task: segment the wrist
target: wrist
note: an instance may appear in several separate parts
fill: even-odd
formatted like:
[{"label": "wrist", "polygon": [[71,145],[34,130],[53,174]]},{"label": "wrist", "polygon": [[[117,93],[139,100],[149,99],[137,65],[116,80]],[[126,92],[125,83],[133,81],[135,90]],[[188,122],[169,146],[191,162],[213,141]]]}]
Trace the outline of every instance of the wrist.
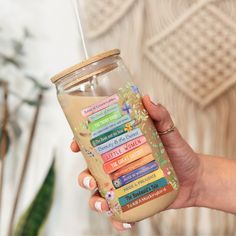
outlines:
[{"label": "wrist", "polygon": [[196,179],[192,189],[191,196],[190,196],[192,204],[192,207],[201,207],[202,205],[202,199],[204,199],[204,181],[205,165],[205,158],[203,158],[201,154],[197,154],[197,158],[199,159],[199,165]]},{"label": "wrist", "polygon": [[199,165],[196,178],[190,193],[189,197],[188,206],[203,207],[219,210],[235,214],[236,212],[235,196],[236,192],[236,182],[232,180],[236,179],[236,171],[235,173],[236,165],[236,161],[219,157],[198,154],[199,161]]},{"label": "wrist", "polygon": [[[179,178],[180,186],[178,196],[176,200],[173,204],[171,204],[169,208],[171,209],[175,209],[198,206],[199,199],[201,198],[200,195],[202,192],[202,184],[201,184],[203,177],[203,169],[204,169],[203,165],[203,161],[197,153],[192,152],[191,157],[192,161],[194,161],[194,168],[190,167],[188,171],[187,169],[187,175],[185,172],[185,177]],[[181,174],[179,173],[178,177]]]},{"label": "wrist", "polygon": [[235,172],[236,166],[236,162],[232,160],[228,160],[223,158],[204,155],[199,155],[201,162],[201,169],[198,180],[195,187],[196,189],[196,196],[195,206],[200,207],[205,207],[224,211],[234,213],[236,213],[235,196],[235,192],[236,186],[235,182],[231,182],[233,178],[234,180],[236,176]]}]

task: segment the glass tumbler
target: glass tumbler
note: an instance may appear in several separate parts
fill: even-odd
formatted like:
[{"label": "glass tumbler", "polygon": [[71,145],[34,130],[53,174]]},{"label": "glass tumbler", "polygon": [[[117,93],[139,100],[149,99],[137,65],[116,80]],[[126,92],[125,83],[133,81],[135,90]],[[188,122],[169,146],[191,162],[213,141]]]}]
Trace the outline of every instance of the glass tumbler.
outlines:
[{"label": "glass tumbler", "polygon": [[117,48],[92,57],[57,74],[51,80],[56,86],[58,100],[61,106],[73,132],[74,136],[87,163],[89,170],[97,182],[99,193],[107,200],[113,218],[122,222],[133,222],[141,220],[161,211],[169,206],[175,199],[177,195],[179,186],[174,170],[152,121],[149,116],[142,103],[141,94],[137,86],[133,82],[131,77],[120,56],[120,52]]}]

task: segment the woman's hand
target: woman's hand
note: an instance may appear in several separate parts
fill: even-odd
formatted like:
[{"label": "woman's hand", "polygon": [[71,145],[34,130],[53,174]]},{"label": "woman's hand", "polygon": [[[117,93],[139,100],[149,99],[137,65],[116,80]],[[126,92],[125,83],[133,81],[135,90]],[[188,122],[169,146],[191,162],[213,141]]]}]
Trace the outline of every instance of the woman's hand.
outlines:
[{"label": "woman's hand", "polygon": [[[163,135],[159,135],[167,153],[174,168],[180,183],[180,188],[179,193],[175,201],[170,205],[168,209],[173,209],[195,206],[198,195],[198,185],[196,184],[202,173],[202,164],[201,160],[198,156],[185,141],[181,136],[176,127],[173,131]],[[164,131],[168,130],[173,124],[170,115],[166,109],[161,105],[152,103],[149,96],[143,96],[143,103],[150,116],[151,117],[158,132],[162,133]],[[100,212],[109,212],[109,208],[107,203],[105,199],[103,198],[96,192],[89,200],[89,205],[91,209]],[[97,185],[95,179],[91,175],[88,169],[86,169],[79,175],[78,180],[81,187],[92,190],[96,189]],[[132,227],[132,224],[124,224],[114,220],[111,217],[111,221],[114,227],[118,230],[124,230]],[[71,150],[74,152],[79,152],[79,147],[74,140],[71,145]]]}]

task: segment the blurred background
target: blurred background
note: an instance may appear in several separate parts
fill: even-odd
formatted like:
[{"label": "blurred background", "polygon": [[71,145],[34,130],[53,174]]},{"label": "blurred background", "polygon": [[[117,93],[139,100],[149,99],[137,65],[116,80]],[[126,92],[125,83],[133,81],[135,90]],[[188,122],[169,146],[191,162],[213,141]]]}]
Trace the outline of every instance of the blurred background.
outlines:
[{"label": "blurred background", "polygon": [[[50,81],[50,77],[67,67],[80,62],[84,57],[72,2],[67,0],[0,0],[0,111],[1,127],[0,131],[1,145],[1,167],[0,204],[1,216],[0,235],[9,236],[9,225],[14,226],[21,218],[21,224],[17,226],[19,232],[22,225],[29,228],[40,226],[41,235],[52,236],[149,235],[172,236],[178,235],[221,236],[236,235],[236,218],[231,215],[207,209],[189,209],[165,212],[139,223],[133,231],[120,233],[113,231],[106,217],[90,211],[87,204],[90,193],[78,187],[77,176],[86,166],[81,154],[73,154],[69,148],[73,136],[56,99],[56,91]],[[196,151],[225,156],[232,158],[236,157],[236,146],[235,107],[236,103],[235,68],[232,64],[236,62],[236,30],[234,26],[236,19],[236,0],[213,1],[203,0],[80,0],[80,8],[88,49],[90,55],[114,48],[120,48],[122,57],[127,65],[136,83],[144,93],[148,93],[154,101],[158,101],[167,106],[182,134]],[[219,72],[214,65],[222,65]],[[214,74],[206,73],[205,66]],[[14,215],[14,224],[10,224],[12,220],[12,211]],[[218,82],[213,82],[212,77],[218,78]],[[27,233],[15,235],[39,235]],[[215,8],[214,14],[208,9]],[[56,160],[53,168],[52,160]],[[40,203],[38,209],[35,203]],[[216,56],[215,51],[221,52]],[[25,213],[27,217],[20,217]],[[220,58],[226,58],[223,62]],[[179,78],[189,78],[184,80]],[[219,39],[216,43],[215,38]]]},{"label": "blurred background", "polygon": [[[54,153],[56,158],[56,184],[53,205],[45,230],[45,235],[82,235],[89,230],[88,217],[88,208],[86,202],[90,194],[77,187],[77,176],[80,171],[85,168],[85,163],[79,154],[73,154],[69,147],[73,136],[58,104],[56,98],[56,92],[50,81],[50,77],[64,68],[73,64],[77,63],[81,60],[80,41],[78,35],[71,2],[64,0],[27,1],[0,0],[0,78],[8,83],[8,100],[9,116],[7,128],[10,139],[10,146],[5,159],[4,180],[1,209],[1,230],[0,235],[6,235],[15,196],[25,156],[32,124],[37,104],[34,104],[41,89],[35,85],[34,80],[44,87],[43,94],[43,100],[41,105],[27,170],[15,218],[16,222],[35,196],[44,179],[51,164]],[[3,115],[3,87],[1,87],[1,118]]]}]

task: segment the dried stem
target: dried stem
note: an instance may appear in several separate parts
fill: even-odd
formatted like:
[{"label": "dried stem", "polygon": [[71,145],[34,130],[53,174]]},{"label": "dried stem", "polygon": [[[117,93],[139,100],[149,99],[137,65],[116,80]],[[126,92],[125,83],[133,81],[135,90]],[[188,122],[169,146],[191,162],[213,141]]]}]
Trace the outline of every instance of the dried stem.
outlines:
[{"label": "dried stem", "polygon": [[[8,121],[8,98],[8,83],[5,81],[0,80],[0,86],[2,87],[3,91],[3,109],[2,126],[1,131],[2,133],[0,141],[0,183],[0,227],[2,224],[1,225],[2,220],[2,200],[3,190],[4,176],[5,162],[4,160],[6,155],[7,149],[7,133],[6,129]],[[0,231],[1,233],[1,229]]]},{"label": "dried stem", "polygon": [[42,91],[41,91],[38,96],[38,100],[37,98],[38,104],[33,118],[33,122],[32,124],[29,138],[23,163],[23,166],[20,174],[20,178],[19,183],[17,187],[17,191],[16,194],[12,211],[9,224],[8,234],[6,235],[11,236],[12,236],[13,229],[14,225],[15,217],[17,208],[24,182],[28,167],[28,166],[30,159],[30,155],[33,142],[33,140],[37,124],[39,113],[43,96]]}]

